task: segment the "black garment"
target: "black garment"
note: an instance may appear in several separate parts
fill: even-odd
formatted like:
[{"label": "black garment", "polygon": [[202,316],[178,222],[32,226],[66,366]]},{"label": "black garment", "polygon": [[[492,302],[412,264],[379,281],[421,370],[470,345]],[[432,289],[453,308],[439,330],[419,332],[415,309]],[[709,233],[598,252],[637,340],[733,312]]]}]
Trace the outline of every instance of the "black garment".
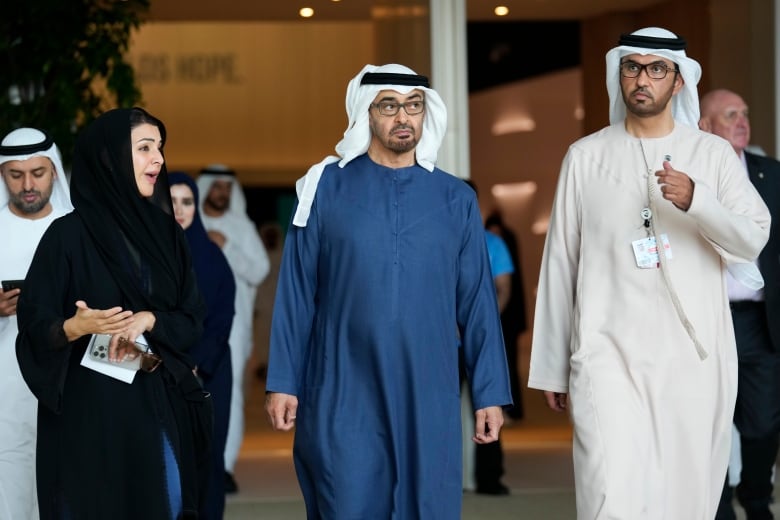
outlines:
[{"label": "black garment", "polygon": [[500,437],[497,441],[486,444],[477,444],[475,448],[475,472],[476,492],[480,494],[503,495],[510,493],[508,489],[501,481],[501,478],[504,474],[504,462],[503,449]]},{"label": "black garment", "polygon": [[[508,494],[509,490],[500,481],[505,472],[503,450],[500,436],[497,441],[486,444],[476,444],[474,455],[474,474],[477,493],[500,495]],[[464,383],[467,377],[463,355],[463,349],[458,347],[460,388],[464,391],[470,392],[470,385]],[[474,403],[471,397],[469,402]],[[474,419],[472,414],[470,419]]]},{"label": "black garment", "polygon": [[514,269],[511,275],[511,288],[510,299],[501,314],[502,330],[509,370],[510,384],[513,402],[513,406],[507,409],[507,415],[515,420],[523,419],[524,411],[521,389],[522,385],[519,370],[519,353],[518,338],[527,328],[527,319],[525,305],[525,299],[519,243],[514,234],[503,222],[499,214],[494,213],[487,217],[485,225],[487,229],[493,230],[503,239],[510,253]]},{"label": "black garment", "polygon": [[[777,412],[780,406],[780,356],[771,346],[766,308],[764,302],[741,302],[731,307],[737,344],[739,366],[738,371],[738,391],[734,421],[740,434],[742,469],[736,492],[737,500],[744,509],[749,520],[773,519],[770,510],[773,489],[772,474],[778,450]],[[715,520],[727,520],[736,518],[731,503],[732,490],[726,483]]]},{"label": "black garment", "polygon": [[[80,135],[75,150],[71,189],[75,211],[53,222],[41,240],[26,278],[25,291],[19,298],[17,356],[25,381],[39,400],[37,459],[38,493],[41,519],[134,519],[171,520],[170,494],[181,495],[183,510],[179,518],[197,518],[202,454],[196,451],[191,412],[193,408],[182,395],[193,389],[192,363],[185,353],[202,335],[203,308],[184,235],[170,213],[170,195],[164,168],[158,178],[153,197],[141,198],[135,182],[130,141],[131,109],[118,109],[103,114]],[[154,373],[139,371],[130,385],[79,365],[91,333],[68,343],[62,323],[75,314],[77,300],[83,300],[91,309],[108,309],[116,306],[135,311],[152,311],[157,319],[153,329],[144,333],[153,349],[164,361]],[[168,442],[175,455],[181,482],[181,493],[167,487],[162,447]]]},{"label": "black garment", "polygon": [[[780,425],[780,267],[777,262],[780,255],[780,163],[774,159],[745,152],[750,179],[770,210],[772,218],[769,240],[759,256],[758,264],[765,283],[764,290],[765,303],[732,305],[732,309],[739,365],[738,372],[738,390],[734,421],[740,433],[742,464],[740,483],[736,490],[736,497],[746,512],[748,520],[772,519],[768,505],[773,501],[771,476],[778,452]],[[734,519],[734,513],[731,503],[731,490],[726,483],[716,516],[717,520]]]},{"label": "black garment", "polygon": [[768,207],[772,217],[772,224],[770,228],[770,235],[767,243],[759,256],[759,267],[765,283],[764,292],[771,342],[771,348],[780,353],[780,266],[778,262],[780,255],[780,162],[772,158],[753,154],[745,152],[746,160],[750,179]]},{"label": "black garment", "polygon": [[185,231],[199,288],[207,308],[201,340],[191,349],[190,355],[196,364],[205,389],[211,393],[214,410],[214,435],[211,447],[211,467],[205,497],[200,514],[203,519],[218,520],[223,517],[225,504],[225,478],[224,451],[227,437],[232,389],[232,374],[230,348],[228,341],[233,321],[236,286],[232,271],[221,249],[209,239],[199,213],[199,194],[196,182],[187,174],[173,171],[169,176],[170,185],[184,184],[192,191],[195,211],[192,223]]}]

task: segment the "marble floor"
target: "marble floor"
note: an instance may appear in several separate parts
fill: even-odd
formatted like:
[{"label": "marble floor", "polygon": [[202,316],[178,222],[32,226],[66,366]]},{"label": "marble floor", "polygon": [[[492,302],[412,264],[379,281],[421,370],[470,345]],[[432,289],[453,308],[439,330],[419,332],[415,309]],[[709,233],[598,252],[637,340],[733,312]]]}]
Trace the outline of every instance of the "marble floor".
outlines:
[{"label": "marble floor", "polygon": [[[566,415],[553,413],[545,405],[539,392],[526,389],[523,398],[526,414],[524,420],[505,425],[502,434],[506,471],[503,481],[512,490],[509,496],[487,496],[464,492],[463,519],[489,518],[493,520],[511,519],[568,520],[575,518],[571,453],[571,430]],[[239,520],[260,518],[272,520],[305,519],[305,512],[301,495],[295,476],[291,452],[293,433],[273,432],[268,425],[263,408],[264,383],[250,370],[247,376],[248,392],[246,406],[246,432],[235,474],[240,492],[228,496],[225,520]],[[521,356],[521,373],[527,373],[527,356]],[[257,366],[250,360],[250,369]],[[527,352],[527,348],[521,347],[521,352]]]},{"label": "marble floor", "polygon": [[[542,408],[541,396],[529,391],[529,401],[538,400],[538,407],[531,405],[528,409],[528,417],[522,421],[507,425],[502,432],[506,470],[503,481],[511,490],[511,495],[498,497],[464,493],[463,519],[489,518],[493,520],[510,519],[569,520],[575,518],[571,456],[571,433],[566,418]],[[240,520],[260,518],[271,520],[305,519],[305,510],[291,460],[292,433],[273,432],[265,421],[261,398],[261,381],[252,381],[252,396],[247,403],[247,431],[235,473],[240,492],[228,497],[225,520]]]},{"label": "marble floor", "polygon": [[[503,481],[512,490],[508,496],[488,496],[465,492],[463,498],[463,520],[572,520],[576,519],[571,454],[571,429],[567,415],[551,412],[543,402],[540,392],[524,388],[525,418],[521,421],[507,424],[502,431],[506,471]],[[240,492],[228,496],[224,520],[301,520],[306,518],[303,501],[295,476],[292,460],[292,433],[272,432],[266,421],[263,405],[264,382],[254,375],[254,366],[251,361],[247,379],[249,389],[246,405],[246,432],[235,474]],[[521,374],[527,374],[528,354],[521,356]],[[737,520],[746,520],[742,510],[737,507]],[[775,504],[773,512],[780,519],[780,505]],[[528,352],[525,346],[520,352]]]}]

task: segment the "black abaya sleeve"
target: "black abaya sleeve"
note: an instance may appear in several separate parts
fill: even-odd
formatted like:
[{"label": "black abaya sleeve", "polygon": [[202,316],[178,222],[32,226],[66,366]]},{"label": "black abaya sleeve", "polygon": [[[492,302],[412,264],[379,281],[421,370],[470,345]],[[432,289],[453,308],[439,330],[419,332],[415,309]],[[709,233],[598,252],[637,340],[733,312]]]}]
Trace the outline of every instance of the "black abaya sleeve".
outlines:
[{"label": "black abaya sleeve", "polygon": [[72,347],[64,333],[63,322],[75,313],[75,306],[71,305],[70,314],[66,316],[64,304],[70,281],[70,271],[68,266],[72,259],[64,249],[62,237],[56,231],[59,227],[56,220],[42,237],[25,279],[25,284],[18,301],[17,316],[19,331],[16,343],[17,360],[26,383],[39,402],[59,414],[62,392]]},{"label": "black abaya sleeve", "polygon": [[[155,314],[156,320],[153,329],[145,334],[149,339],[152,345],[165,349],[162,353],[164,360],[168,361],[171,355],[184,363],[191,369],[195,365],[186,354],[201,338],[203,331],[203,322],[205,314],[205,305],[199,289],[189,255],[181,255],[183,275],[179,291],[178,303],[175,309],[169,310],[141,309],[137,310],[150,310]],[[179,242],[178,247],[186,250],[186,240],[182,232],[178,232],[175,237]]]}]

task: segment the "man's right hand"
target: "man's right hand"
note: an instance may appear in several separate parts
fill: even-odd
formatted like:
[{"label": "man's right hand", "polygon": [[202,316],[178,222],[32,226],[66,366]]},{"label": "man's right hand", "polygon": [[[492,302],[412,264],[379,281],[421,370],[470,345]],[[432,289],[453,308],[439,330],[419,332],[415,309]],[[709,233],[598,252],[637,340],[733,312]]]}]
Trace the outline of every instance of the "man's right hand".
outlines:
[{"label": "man's right hand", "polygon": [[270,392],[266,394],[265,408],[270,423],[274,430],[289,431],[294,427],[298,405],[297,397],[293,395],[276,392]]},{"label": "man's right hand", "polygon": [[3,291],[0,287],[0,317],[8,317],[16,314],[16,311],[18,299],[21,289],[17,288],[7,291]]},{"label": "man's right hand", "polygon": [[557,412],[562,412],[567,409],[568,393],[563,393],[547,391],[543,391],[545,399],[549,407],[553,410]]}]

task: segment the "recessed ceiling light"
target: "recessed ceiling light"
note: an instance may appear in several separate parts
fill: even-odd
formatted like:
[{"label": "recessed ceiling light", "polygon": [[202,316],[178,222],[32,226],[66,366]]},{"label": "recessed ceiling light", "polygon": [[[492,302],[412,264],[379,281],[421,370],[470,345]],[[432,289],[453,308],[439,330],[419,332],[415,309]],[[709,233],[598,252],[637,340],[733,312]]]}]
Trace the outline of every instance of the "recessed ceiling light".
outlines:
[{"label": "recessed ceiling light", "polygon": [[314,11],[312,8],[308,7],[304,7],[299,10],[299,14],[301,17],[308,18],[313,16],[314,15]]},{"label": "recessed ceiling light", "polygon": [[501,5],[503,6],[498,6],[494,8],[494,14],[498,16],[506,16],[509,12],[509,11],[508,7]]}]

